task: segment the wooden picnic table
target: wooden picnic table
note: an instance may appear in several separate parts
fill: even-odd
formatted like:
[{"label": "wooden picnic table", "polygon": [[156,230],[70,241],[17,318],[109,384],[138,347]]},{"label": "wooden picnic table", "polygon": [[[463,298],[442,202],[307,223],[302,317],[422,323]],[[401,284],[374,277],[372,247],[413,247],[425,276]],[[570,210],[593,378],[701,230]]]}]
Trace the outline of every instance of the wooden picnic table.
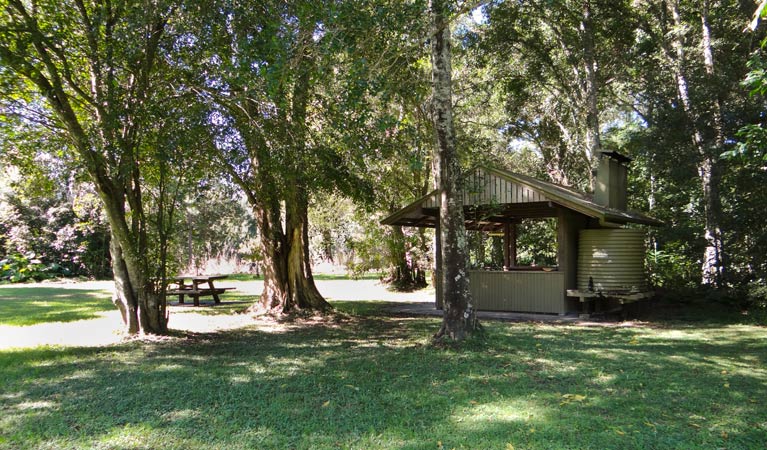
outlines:
[{"label": "wooden picnic table", "polygon": [[[178,295],[180,304],[184,304],[184,296],[190,296],[193,300],[194,306],[200,306],[199,299],[202,296],[212,296],[215,304],[221,304],[219,294],[223,294],[228,290],[233,290],[233,287],[218,287],[214,286],[214,281],[224,279],[229,275],[205,275],[201,276],[183,275],[179,275],[170,279],[171,283],[177,286],[173,288],[169,288],[166,292],[167,295]],[[189,279],[189,284],[186,283]]]}]

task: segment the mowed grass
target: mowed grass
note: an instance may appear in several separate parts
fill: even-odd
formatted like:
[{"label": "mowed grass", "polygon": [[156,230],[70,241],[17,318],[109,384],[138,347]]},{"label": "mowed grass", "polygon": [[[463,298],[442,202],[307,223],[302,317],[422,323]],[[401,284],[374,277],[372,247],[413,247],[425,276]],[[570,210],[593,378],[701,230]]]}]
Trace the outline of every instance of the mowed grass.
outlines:
[{"label": "mowed grass", "polygon": [[[116,310],[111,300],[112,293],[108,290],[66,289],[58,287],[19,286],[21,287],[0,287],[0,325],[23,326],[57,322],[70,322],[98,318],[100,313]],[[240,312],[258,300],[258,296],[231,291],[221,295],[222,303],[211,308],[213,301],[209,296],[201,298],[202,307],[193,307],[192,298],[186,298],[186,307],[174,312],[180,314],[187,312],[210,315],[230,314]],[[177,301],[177,296],[171,296],[168,301],[174,305]]]},{"label": "mowed grass", "polygon": [[587,327],[525,323],[487,323],[485,336],[456,349],[429,346],[429,336],[438,328],[438,319],[389,317],[377,302],[334,302],[349,317],[339,322],[279,324],[156,342],[134,342],[106,348],[44,348],[0,351],[0,448],[220,449],[322,449],[343,448],[366,449],[588,449],[696,449],[701,448],[762,449],[767,441],[767,338],[764,327],[727,324],[658,324],[640,327]]},{"label": "mowed grass", "polygon": [[115,308],[111,301],[111,291],[79,289],[63,289],[59,287],[40,287],[23,286],[19,287],[0,287],[0,325],[20,326],[54,322],[69,322],[97,318],[100,312],[110,311]]},{"label": "mowed grass", "polygon": [[176,314],[181,314],[190,313],[206,315],[224,315],[242,313],[249,307],[259,300],[259,296],[247,293],[243,293],[235,290],[220,295],[221,303],[215,305],[211,296],[205,296],[200,298],[200,307],[194,307],[192,298],[186,297],[184,305],[178,305],[178,296],[168,296],[169,305],[172,309],[171,318]]}]

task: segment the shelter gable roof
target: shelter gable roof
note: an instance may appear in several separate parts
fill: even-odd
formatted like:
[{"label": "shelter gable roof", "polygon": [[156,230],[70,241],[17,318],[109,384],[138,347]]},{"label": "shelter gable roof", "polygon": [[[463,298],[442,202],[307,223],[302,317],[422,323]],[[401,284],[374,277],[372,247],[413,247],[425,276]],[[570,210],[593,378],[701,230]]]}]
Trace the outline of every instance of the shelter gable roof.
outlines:
[{"label": "shelter gable roof", "polygon": [[[526,204],[535,205],[555,203],[560,206],[604,222],[625,223],[635,223],[649,225],[663,225],[659,220],[637,212],[617,210],[594,203],[591,197],[578,191],[556,184],[536,179],[532,177],[492,167],[479,165],[464,174],[462,178],[464,183],[463,198],[465,207],[480,207],[506,205],[514,205],[522,207]],[[439,209],[439,191],[434,190],[382,220],[381,224],[392,225],[419,226],[434,226],[435,211]],[[533,217],[522,213],[517,218]]]}]

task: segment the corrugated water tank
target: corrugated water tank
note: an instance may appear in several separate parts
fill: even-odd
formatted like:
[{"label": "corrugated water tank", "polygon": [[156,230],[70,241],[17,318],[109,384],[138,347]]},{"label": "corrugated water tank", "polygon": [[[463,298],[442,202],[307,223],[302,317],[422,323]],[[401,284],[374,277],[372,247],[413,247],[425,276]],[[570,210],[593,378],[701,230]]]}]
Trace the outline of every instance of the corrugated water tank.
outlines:
[{"label": "corrugated water tank", "polygon": [[580,231],[579,238],[577,280],[578,290],[585,291],[593,290],[599,292],[640,292],[648,290],[644,267],[645,251],[645,231],[636,229],[588,229]]}]

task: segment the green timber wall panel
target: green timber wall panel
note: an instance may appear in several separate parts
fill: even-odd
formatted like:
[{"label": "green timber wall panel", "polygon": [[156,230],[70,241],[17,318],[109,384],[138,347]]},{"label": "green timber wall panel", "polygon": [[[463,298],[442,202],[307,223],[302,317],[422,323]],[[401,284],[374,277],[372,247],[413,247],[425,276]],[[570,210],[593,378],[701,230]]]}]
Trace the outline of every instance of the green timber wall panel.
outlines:
[{"label": "green timber wall panel", "polygon": [[518,272],[470,271],[470,286],[476,310],[497,311],[510,311],[536,313],[552,313],[561,314],[566,313],[565,290],[565,277],[563,272]]}]

